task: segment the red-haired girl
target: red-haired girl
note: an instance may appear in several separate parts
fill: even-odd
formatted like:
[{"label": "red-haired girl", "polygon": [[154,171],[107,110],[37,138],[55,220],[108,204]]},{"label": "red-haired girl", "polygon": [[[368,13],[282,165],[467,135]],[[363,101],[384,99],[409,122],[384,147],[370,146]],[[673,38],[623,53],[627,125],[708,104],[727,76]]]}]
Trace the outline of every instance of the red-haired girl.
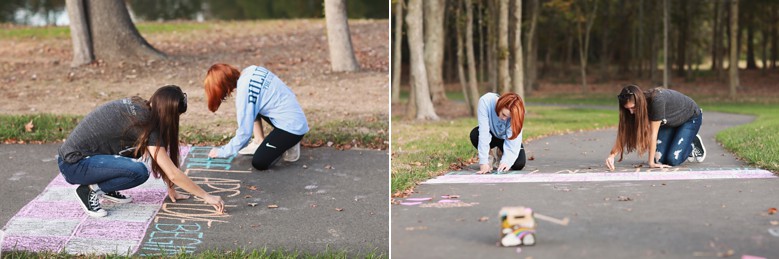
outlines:
[{"label": "red-haired girl", "polygon": [[[507,93],[500,96],[494,93],[488,93],[479,98],[477,120],[478,118],[478,126],[471,131],[470,138],[473,145],[477,147],[480,167],[479,174],[489,173],[493,167],[490,157],[494,157],[500,159],[496,171],[521,170],[525,167],[526,157],[522,142],[522,133],[525,111],[523,100],[516,93]],[[497,147],[502,154],[494,154],[492,150]]]}]

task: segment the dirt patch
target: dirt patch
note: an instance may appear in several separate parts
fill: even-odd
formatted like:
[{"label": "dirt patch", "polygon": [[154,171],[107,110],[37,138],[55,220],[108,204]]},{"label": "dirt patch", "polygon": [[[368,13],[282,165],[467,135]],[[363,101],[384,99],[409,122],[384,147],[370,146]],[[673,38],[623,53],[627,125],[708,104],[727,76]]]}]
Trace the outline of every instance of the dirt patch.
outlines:
[{"label": "dirt patch", "polygon": [[28,39],[0,39],[0,93],[0,114],[13,114],[52,113],[57,114],[85,114],[100,104],[123,97],[137,95],[147,98],[160,86],[174,84],[183,88],[188,94],[191,109],[182,117],[182,125],[227,135],[235,131],[235,107],[231,98],[215,114],[208,111],[202,84],[207,68],[215,62],[229,63],[241,69],[250,65],[265,66],[278,75],[295,93],[311,125],[340,120],[357,120],[370,117],[388,118],[389,87],[388,70],[388,20],[368,20],[350,21],[353,46],[362,71],[350,73],[330,73],[325,20],[279,20],[274,21],[230,22],[216,22],[204,29],[190,31],[150,33],[144,36],[152,45],[169,55],[169,60],[149,61],[142,64],[100,62],[79,68],[70,68],[71,50],[71,38]]}]

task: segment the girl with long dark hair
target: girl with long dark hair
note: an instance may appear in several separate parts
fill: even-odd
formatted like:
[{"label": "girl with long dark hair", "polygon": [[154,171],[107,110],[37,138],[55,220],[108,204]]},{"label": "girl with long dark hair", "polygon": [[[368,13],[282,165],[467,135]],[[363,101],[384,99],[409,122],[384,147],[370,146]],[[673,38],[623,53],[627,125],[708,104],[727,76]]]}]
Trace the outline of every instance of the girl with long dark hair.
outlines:
[{"label": "girl with long dark hair", "polygon": [[618,153],[620,157],[618,163],[622,161],[624,152],[638,151],[640,156],[648,152],[648,164],[650,168],[664,168],[680,165],[684,160],[702,162],[705,158],[705,149],[698,133],[702,122],[702,111],[692,99],[677,91],[658,87],[643,92],[637,85],[628,85],[623,88],[618,96],[619,104],[619,122],[617,136],[615,144],[606,160],[606,165],[611,170],[615,170],[614,158]]},{"label": "girl with long dark hair", "polygon": [[149,101],[136,97],[126,98],[106,103],[87,114],[71,133],[58,152],[58,166],[67,182],[80,185],[75,191],[87,214],[93,217],[102,217],[108,214],[100,205],[100,198],[119,203],[130,203],[132,198],[118,192],[135,187],[145,182],[150,175],[146,165],[137,158],[150,158],[152,174],[157,178],[162,178],[168,187],[168,195],[172,200],[189,198],[173,189],[175,185],[211,204],[220,214],[224,209],[224,203],[221,197],[209,194],[187,177],[179,168],[179,118],[187,109],[187,95],[177,86],[170,85],[159,88],[151,97]]}]

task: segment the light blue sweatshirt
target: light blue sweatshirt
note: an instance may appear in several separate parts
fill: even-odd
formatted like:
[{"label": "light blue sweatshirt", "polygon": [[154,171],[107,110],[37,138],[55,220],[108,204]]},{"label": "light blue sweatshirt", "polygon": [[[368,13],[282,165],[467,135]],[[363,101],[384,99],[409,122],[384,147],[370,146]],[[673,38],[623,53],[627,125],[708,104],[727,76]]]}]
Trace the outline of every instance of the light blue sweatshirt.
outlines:
[{"label": "light blue sweatshirt", "polygon": [[522,130],[514,140],[509,140],[513,133],[511,127],[511,118],[505,121],[500,120],[495,109],[499,95],[495,93],[487,93],[479,99],[477,116],[478,122],[478,130],[479,134],[478,151],[479,164],[489,164],[489,156],[490,144],[492,137],[490,133],[494,134],[497,138],[504,139],[503,151],[503,155],[500,159],[500,163],[512,166],[518,157],[521,150],[522,136]]},{"label": "light blue sweatshirt", "polygon": [[304,135],[309,129],[305,115],[296,98],[295,94],[274,74],[265,68],[253,65],[243,69],[237,83],[237,87],[235,91],[236,109],[236,114],[238,125],[235,135],[229,143],[219,149],[218,157],[228,157],[236,154],[238,150],[246,146],[253,134],[253,125],[256,118],[261,115],[269,118],[273,125],[280,129],[296,135]]}]

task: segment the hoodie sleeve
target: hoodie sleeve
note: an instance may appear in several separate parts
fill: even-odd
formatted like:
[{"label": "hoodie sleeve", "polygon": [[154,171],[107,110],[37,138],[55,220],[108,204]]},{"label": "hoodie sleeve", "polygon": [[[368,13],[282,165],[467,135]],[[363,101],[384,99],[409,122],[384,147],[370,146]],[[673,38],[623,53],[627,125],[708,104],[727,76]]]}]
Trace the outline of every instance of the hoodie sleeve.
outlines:
[{"label": "hoodie sleeve", "polygon": [[[512,166],[518,157],[520,152],[521,152],[522,146],[521,147],[523,137],[522,130],[517,137],[513,140],[505,139],[503,147],[504,152],[502,157],[500,161],[501,164],[505,164],[511,166]],[[510,126],[506,135],[511,136],[512,132]]]},{"label": "hoodie sleeve", "polygon": [[478,122],[478,146],[477,144],[479,163],[480,165],[489,163],[489,157],[490,143],[492,139],[490,132],[489,113],[492,109],[490,109],[489,105],[485,99],[481,98],[479,102],[479,106],[477,110]]},{"label": "hoodie sleeve", "polygon": [[246,146],[250,140],[253,133],[253,126],[256,116],[255,105],[247,103],[245,95],[243,96],[236,96],[236,112],[238,127],[234,136],[229,143],[219,149],[218,154],[219,157],[228,157],[237,154],[238,150]]}]

